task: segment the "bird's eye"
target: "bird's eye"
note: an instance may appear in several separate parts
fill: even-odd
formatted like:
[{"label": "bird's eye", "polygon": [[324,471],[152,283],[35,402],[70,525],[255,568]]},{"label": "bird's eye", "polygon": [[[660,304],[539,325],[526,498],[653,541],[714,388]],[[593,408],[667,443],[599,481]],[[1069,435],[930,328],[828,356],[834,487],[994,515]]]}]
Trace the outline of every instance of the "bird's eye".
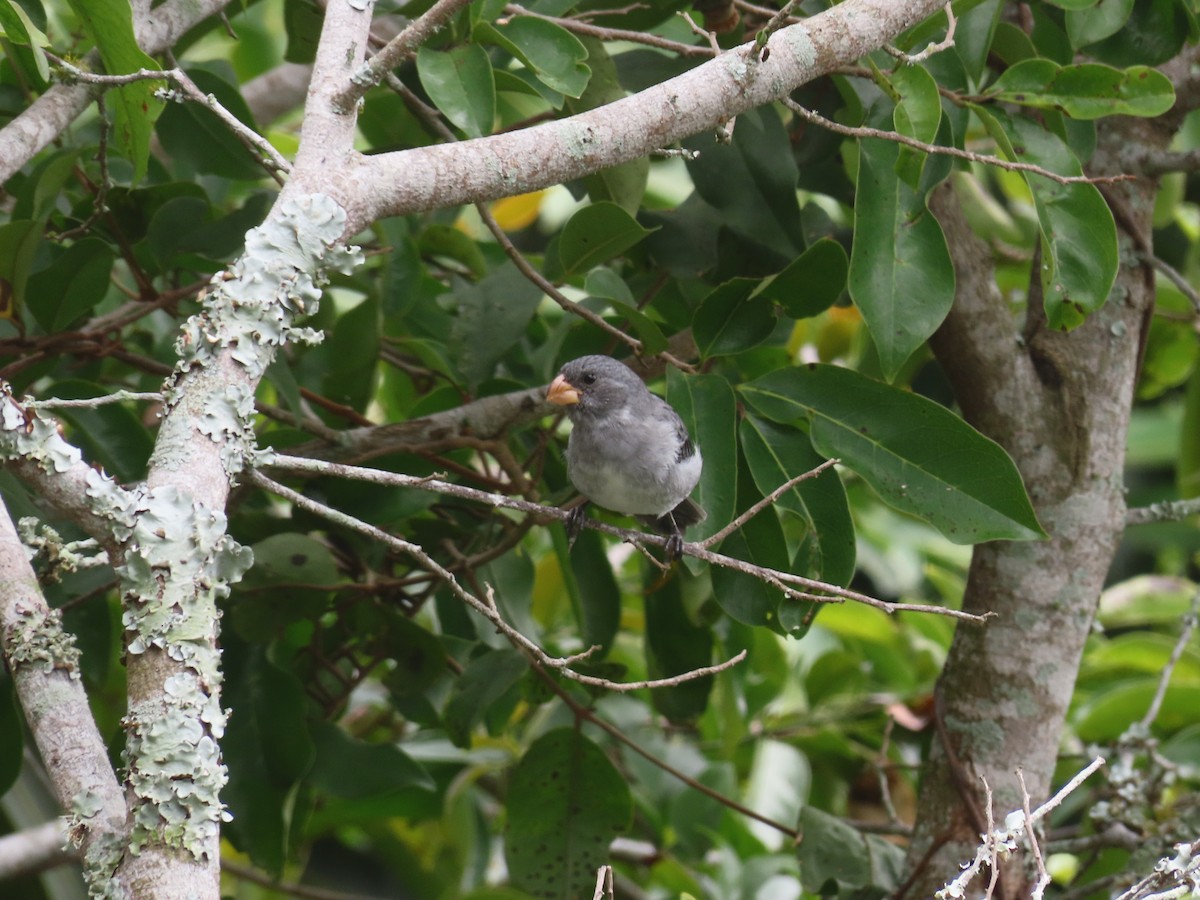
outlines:
[{"label": "bird's eye", "polygon": [[593,373],[587,372],[582,375],[582,380],[584,384],[589,385],[594,384],[596,380],[596,375]]}]

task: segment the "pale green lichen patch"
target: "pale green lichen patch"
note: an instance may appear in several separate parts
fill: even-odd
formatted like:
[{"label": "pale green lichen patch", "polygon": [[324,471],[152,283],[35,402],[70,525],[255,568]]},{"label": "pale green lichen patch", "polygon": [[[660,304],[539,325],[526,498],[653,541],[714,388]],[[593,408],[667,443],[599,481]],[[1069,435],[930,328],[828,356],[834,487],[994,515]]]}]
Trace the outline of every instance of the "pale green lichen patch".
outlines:
[{"label": "pale green lichen patch", "polygon": [[75,643],[75,636],[62,629],[62,615],[60,610],[36,608],[18,599],[14,604],[15,619],[7,626],[4,638],[9,664],[14,672],[26,667],[37,668],[48,673],[57,670],[65,671],[72,679],[80,679],[79,668],[80,652]]},{"label": "pale green lichen patch", "polygon": [[806,68],[811,68],[815,66],[817,61],[817,51],[807,28],[802,24],[796,24],[781,30],[773,36],[772,43],[779,42],[795,59],[798,63]]},{"label": "pale green lichen patch", "polygon": [[252,562],[252,553],[227,535],[225,514],[200,506],[172,485],[145,492],[123,566],[117,568],[125,595],[124,623],[129,654],[143,654],[156,647],[184,666],[165,680],[161,696],[131,708],[124,722],[127,732],[125,755],[128,783],[135,797],[130,849],[134,852],[151,842],[160,841],[203,859],[210,852],[222,821],[228,817],[218,797],[227,777],[216,742],[224,733],[226,714],[219,702],[220,668],[215,642],[218,617],[217,600],[228,595],[230,583],[237,581]]}]

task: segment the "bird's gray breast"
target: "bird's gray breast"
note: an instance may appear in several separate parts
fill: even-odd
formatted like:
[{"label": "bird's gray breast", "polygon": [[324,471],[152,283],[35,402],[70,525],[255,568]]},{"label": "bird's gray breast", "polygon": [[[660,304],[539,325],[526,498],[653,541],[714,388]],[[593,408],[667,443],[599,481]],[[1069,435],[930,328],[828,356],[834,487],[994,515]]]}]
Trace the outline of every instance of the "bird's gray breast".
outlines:
[{"label": "bird's gray breast", "polygon": [[582,418],[576,421],[568,443],[568,473],[575,487],[590,500],[608,509],[625,514],[660,516],[670,511],[690,493],[699,479],[702,463],[698,447],[689,456],[681,452],[681,435],[687,437],[675,413],[660,400],[654,415],[635,415],[625,407],[598,419]]}]

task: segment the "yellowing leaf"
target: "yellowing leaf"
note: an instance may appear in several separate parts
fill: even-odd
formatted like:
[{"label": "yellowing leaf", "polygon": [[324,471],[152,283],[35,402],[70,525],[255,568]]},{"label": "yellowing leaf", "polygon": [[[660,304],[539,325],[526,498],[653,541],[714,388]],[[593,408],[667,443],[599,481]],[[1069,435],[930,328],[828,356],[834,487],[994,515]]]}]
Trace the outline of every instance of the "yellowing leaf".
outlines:
[{"label": "yellowing leaf", "polygon": [[492,205],[492,213],[499,224],[505,231],[517,231],[529,226],[537,219],[545,191],[534,192],[500,199]]}]

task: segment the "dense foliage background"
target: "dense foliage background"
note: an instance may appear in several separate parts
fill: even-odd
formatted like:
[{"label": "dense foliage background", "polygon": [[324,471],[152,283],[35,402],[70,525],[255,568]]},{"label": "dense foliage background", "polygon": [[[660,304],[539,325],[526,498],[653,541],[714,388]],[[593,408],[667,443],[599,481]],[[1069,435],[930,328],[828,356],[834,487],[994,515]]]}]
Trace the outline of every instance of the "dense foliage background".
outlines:
[{"label": "dense foliage background", "polygon": [[[955,860],[970,860],[983,775],[1027,765],[1037,784],[1057,786],[1099,754],[1109,762],[1050,815],[1037,852],[1022,844],[1000,890],[1027,897],[1040,858],[1059,896],[1114,896],[1200,838],[1200,647],[1194,639],[1198,538],[1195,504],[1132,512],[1128,530],[1090,505],[1077,514],[1086,530],[1110,525],[1096,558],[1065,548],[1024,572],[1044,585],[983,624],[911,605],[961,610],[974,543],[1054,540],[1067,531],[1041,478],[1076,496],[1079,471],[1137,508],[1200,495],[1197,246],[1199,239],[1194,0],[959,0],[868,56],[675,145],[561,185],[469,207],[430,202],[348,236],[366,258],[330,280],[317,311],[301,320],[325,340],[284,344],[254,393],[257,445],[285,454],[440,480],[403,486],[261,456],[234,465],[227,534],[253,552],[253,565],[220,601],[228,822],[221,831],[221,889],[227,896],[588,897],[603,863],[616,867],[616,897],[927,896],[958,873],[928,861],[953,828]],[[198,21],[163,54],[137,51],[123,3],[0,0],[0,146],[14,166],[0,196],[0,374],[16,398],[120,401],[45,408],[86,461],[129,487],[148,477],[182,323],[205,307],[205,283],[245,253],[245,234],[267,217],[279,189],[264,155],[172,80],[109,86],[46,147],[25,157],[9,138],[56,79],[179,65],[196,88],[293,159],[323,14],[317,3],[259,0]],[[787,23],[751,5],[478,0],[456,11],[361,101],[354,146],[368,155],[501,134],[603,107]],[[687,420],[706,458],[698,498],[710,515],[688,538],[710,537],[786,481],[833,457],[841,464],[792,487],[709,550],[752,564],[749,572],[716,564],[697,547],[669,571],[609,531],[586,530],[570,551],[558,517],[503,498],[556,506],[573,497],[562,460],[567,427],[539,397],[561,363],[585,353],[636,354],[640,370]],[[0,471],[0,494],[34,557],[46,597],[80,647],[79,673],[114,767],[127,766],[124,578],[85,544],[88,532],[24,469]],[[986,765],[971,754],[928,776],[958,791],[951,820],[917,794],[922,767],[962,722],[933,699],[957,627],[984,633],[1002,620],[1078,676],[1066,708],[1038,705],[1018,682],[1038,667],[999,649],[946,674],[1045,724],[1051,737]],[[19,837],[58,813],[11,680],[0,673],[0,831]],[[1038,347],[1043,332],[1086,360],[1119,345],[1137,381],[1090,374],[1063,353],[1035,356],[1031,370],[1058,406],[1031,403],[1002,433],[971,389],[1003,382],[986,357]],[[1084,584],[1078,647],[1038,631],[1036,603],[1091,570],[1105,593]],[[19,898],[84,896],[78,871],[65,867],[37,877],[12,865],[0,893]],[[565,677],[463,601],[493,599],[503,619],[554,659],[600,648],[569,666],[593,683]],[[1012,333],[964,365],[953,304]],[[377,4],[376,49],[430,4]],[[1080,440],[1027,459],[1016,452],[1025,425]],[[1090,429],[1078,403],[1130,408],[1127,432]],[[776,42],[723,58],[766,67]],[[1117,476],[1078,462],[1104,444]],[[820,580],[826,587],[785,586],[764,569]],[[685,675],[745,652],[744,662],[700,678]],[[790,15],[813,18],[832,4],[805,0]],[[628,691],[616,685],[677,676],[678,683]],[[323,173],[336,200],[341,172],[335,160]],[[592,510],[593,517],[626,530],[631,521]],[[994,821],[1021,805],[998,797]]]}]

